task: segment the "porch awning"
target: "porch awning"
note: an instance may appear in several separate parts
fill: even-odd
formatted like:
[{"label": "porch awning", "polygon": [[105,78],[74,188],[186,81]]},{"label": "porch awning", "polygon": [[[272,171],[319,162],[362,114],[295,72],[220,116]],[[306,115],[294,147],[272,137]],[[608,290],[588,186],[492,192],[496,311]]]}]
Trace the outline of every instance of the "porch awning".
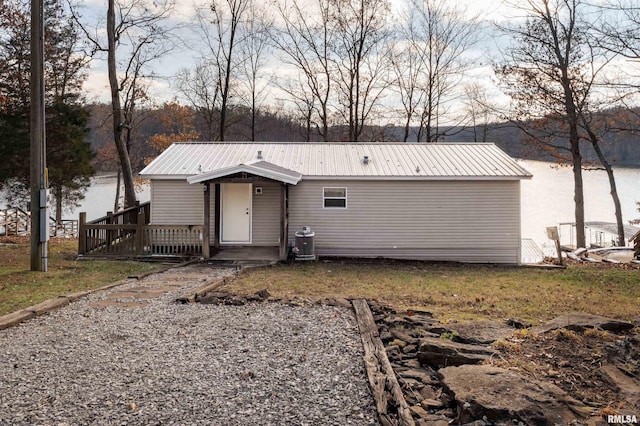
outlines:
[{"label": "porch awning", "polygon": [[205,172],[196,175],[190,176],[187,180],[189,184],[193,184],[205,182],[239,173],[246,173],[289,184],[295,185],[302,180],[302,174],[292,170],[287,169],[265,161],[254,161],[240,164],[236,166]]}]

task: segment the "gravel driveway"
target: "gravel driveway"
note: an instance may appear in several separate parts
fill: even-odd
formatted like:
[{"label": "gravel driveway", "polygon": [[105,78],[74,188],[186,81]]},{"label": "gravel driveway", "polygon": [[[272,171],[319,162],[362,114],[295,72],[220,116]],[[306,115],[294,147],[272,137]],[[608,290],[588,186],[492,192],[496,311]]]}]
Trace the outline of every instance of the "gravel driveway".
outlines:
[{"label": "gravel driveway", "polygon": [[[180,305],[172,303],[178,294],[202,283],[193,279],[178,289],[149,300],[142,306],[99,306],[112,294],[141,285],[137,282],[94,294],[54,312],[0,332],[0,424],[74,425],[78,424],[241,425],[293,424],[304,425],[355,425],[378,424],[363,365],[361,344],[354,318],[348,310],[324,306],[293,307],[272,303],[252,304],[244,306]],[[147,278],[162,282],[162,274]],[[210,269],[209,275],[223,272]]]}]

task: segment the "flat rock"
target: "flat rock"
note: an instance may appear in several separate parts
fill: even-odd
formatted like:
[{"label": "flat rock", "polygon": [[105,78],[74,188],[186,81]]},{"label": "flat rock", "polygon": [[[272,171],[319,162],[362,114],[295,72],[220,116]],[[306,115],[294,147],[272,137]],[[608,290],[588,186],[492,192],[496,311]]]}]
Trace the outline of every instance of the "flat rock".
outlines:
[{"label": "flat rock", "polygon": [[447,417],[435,414],[429,414],[415,421],[417,426],[448,426],[450,423]]},{"label": "flat rock", "polygon": [[393,336],[393,338],[401,340],[409,344],[412,344],[417,343],[418,339],[415,338],[411,336],[403,329],[397,327],[389,330],[391,335]]},{"label": "flat rock", "polygon": [[428,416],[429,413],[422,407],[419,405],[416,405],[409,407],[409,409],[413,415],[420,417],[424,417]]},{"label": "flat rock", "polygon": [[115,307],[124,308],[128,309],[141,308],[147,305],[147,301],[133,301],[121,302],[114,300],[101,300],[103,301],[89,302],[88,306],[96,308],[102,308]]},{"label": "flat rock", "polygon": [[440,367],[451,366],[457,366],[467,364],[478,364],[484,361],[488,361],[492,355],[497,354],[498,352],[486,347],[475,345],[454,342],[450,340],[441,338],[426,338],[421,340],[420,348],[418,354],[418,359],[422,365],[436,366]]},{"label": "flat rock", "polygon": [[614,365],[607,364],[600,367],[600,370],[608,376],[616,385],[620,390],[621,394],[635,407],[640,407],[640,381],[629,376]]},{"label": "flat rock", "polygon": [[426,409],[438,408],[443,407],[443,405],[442,401],[436,399],[426,398],[422,400],[421,399],[420,404],[421,406]]},{"label": "flat rock", "polygon": [[452,324],[449,331],[455,332],[460,340],[464,343],[486,344],[490,344],[500,339],[506,339],[512,337],[515,330],[511,327],[504,323],[500,323],[489,321],[470,321]]},{"label": "flat rock", "polygon": [[426,385],[429,385],[437,383],[437,381],[431,377],[429,371],[419,368],[409,369],[399,372],[398,371],[398,375],[403,378],[408,378],[415,379]]},{"label": "flat rock", "polygon": [[119,292],[114,292],[107,295],[106,297],[109,299],[127,299],[135,297],[138,293],[133,291],[117,291]]},{"label": "flat rock", "polygon": [[466,423],[485,418],[490,422],[511,422],[518,421],[530,425],[542,425],[569,424],[579,418],[588,416],[591,410],[578,401],[572,398],[561,389],[553,384],[539,381],[516,372],[488,365],[465,365],[458,367],[447,367],[438,371],[444,389],[454,398],[458,412],[457,423]]},{"label": "flat rock", "polygon": [[533,333],[542,334],[556,329],[565,328],[574,331],[583,331],[589,328],[597,328],[615,333],[632,329],[635,326],[629,322],[612,319],[601,316],[578,312],[573,312],[555,318],[540,326],[531,328]]}]

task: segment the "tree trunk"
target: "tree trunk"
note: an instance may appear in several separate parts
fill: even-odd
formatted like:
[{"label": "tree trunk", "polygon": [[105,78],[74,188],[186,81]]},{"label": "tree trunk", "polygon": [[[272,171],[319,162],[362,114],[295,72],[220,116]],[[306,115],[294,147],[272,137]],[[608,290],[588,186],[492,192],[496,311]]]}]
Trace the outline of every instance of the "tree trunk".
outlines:
[{"label": "tree trunk", "polygon": [[135,205],[136,197],[132,170],[129,155],[123,135],[123,113],[120,100],[120,91],[117,74],[115,28],[115,0],[108,0],[107,25],[108,49],[108,72],[110,87],[112,106],[114,141],[118,154],[125,190],[125,207],[129,207]]},{"label": "tree trunk", "polygon": [[407,114],[407,117],[404,128],[403,142],[407,143],[409,136],[410,132],[411,114]]},{"label": "tree trunk", "polygon": [[306,117],[305,118],[305,127],[306,125],[305,134],[305,141],[310,143],[311,139],[312,119],[312,117],[313,112],[310,108],[309,110]]},{"label": "tree trunk", "polygon": [[572,161],[574,181],[574,194],[575,210],[576,232],[576,248],[584,248],[586,245],[585,230],[584,207],[584,195],[582,171],[582,158],[579,145],[580,141],[578,133],[578,124],[576,111],[572,96],[565,98],[569,129],[569,134],[570,150],[572,157]]},{"label": "tree trunk", "polygon": [[[255,143],[256,131],[256,96],[255,89],[254,87],[252,94],[251,120],[251,141]],[[254,80],[254,84],[255,86],[255,82]]]},{"label": "tree trunk", "polygon": [[576,232],[576,248],[585,247],[586,243],[585,234],[584,203],[583,183],[582,172],[582,159],[581,154],[578,148],[572,146],[571,152],[572,154],[572,161],[574,181],[574,194],[575,210]]},{"label": "tree trunk", "polygon": [[113,212],[118,212],[119,210],[119,199],[120,195],[121,177],[121,171],[118,167],[117,174],[116,191],[114,203],[114,207]]},{"label": "tree trunk", "polygon": [[612,197],[614,205],[618,237],[617,246],[625,246],[626,244],[625,233],[620,200],[618,194],[612,166],[607,160],[602,151],[598,142],[598,137],[592,132],[590,127],[588,126],[583,117],[583,121],[591,143],[597,155],[607,174],[610,186],[610,193]]},{"label": "tree trunk", "polygon": [[[235,41],[236,24],[232,22],[231,30],[230,35],[228,55],[226,59],[224,85],[221,102],[222,101],[220,112],[220,118],[219,139],[221,142],[225,141],[225,132],[229,93],[231,78],[231,74],[233,49]],[[240,18],[235,16],[234,17],[232,11],[232,21]]]},{"label": "tree trunk", "polygon": [[56,214],[55,218],[56,226],[56,231],[55,235],[57,235],[57,230],[62,224],[62,212],[63,196],[62,185],[56,184],[54,188],[55,195],[56,201]]},{"label": "tree trunk", "polygon": [[580,139],[578,131],[579,118],[573,95],[574,94],[568,74],[568,67],[559,51],[557,47],[557,56],[561,65],[560,70],[562,74],[561,82],[564,93],[564,104],[569,130],[569,141],[572,160],[574,183],[575,218],[576,222],[576,248],[582,248],[586,247],[584,209],[584,196],[582,170],[582,158],[580,148]]}]

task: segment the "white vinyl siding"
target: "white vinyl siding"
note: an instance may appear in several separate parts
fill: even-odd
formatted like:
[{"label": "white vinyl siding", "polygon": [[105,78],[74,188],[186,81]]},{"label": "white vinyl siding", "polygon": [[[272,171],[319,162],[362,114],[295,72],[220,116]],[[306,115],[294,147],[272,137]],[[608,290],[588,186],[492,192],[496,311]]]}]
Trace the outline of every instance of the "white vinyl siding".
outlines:
[{"label": "white vinyl siding", "polygon": [[279,244],[280,236],[280,205],[282,184],[273,182],[268,182],[264,183],[254,183],[254,188],[258,187],[262,187],[262,194],[259,195],[254,192],[253,199],[253,214],[252,218],[253,238],[252,245],[259,246],[274,246]]},{"label": "white vinyl siding", "polygon": [[[316,253],[324,256],[388,257],[477,262],[518,263],[520,258],[520,181],[356,181],[340,182],[326,181],[304,181],[290,188],[289,205],[289,239],[293,241],[293,233],[305,226],[310,226],[315,235]],[[324,209],[317,201],[324,187],[340,187],[349,187],[349,209]]]},{"label": "white vinyl siding", "polygon": [[[203,185],[198,184],[194,185],[190,185],[184,180],[151,180],[151,224],[162,225],[204,225],[204,198]],[[215,185],[210,186],[211,193],[210,208],[211,212],[210,233],[211,242],[213,241],[215,233],[215,226],[213,218],[215,206]]]}]

